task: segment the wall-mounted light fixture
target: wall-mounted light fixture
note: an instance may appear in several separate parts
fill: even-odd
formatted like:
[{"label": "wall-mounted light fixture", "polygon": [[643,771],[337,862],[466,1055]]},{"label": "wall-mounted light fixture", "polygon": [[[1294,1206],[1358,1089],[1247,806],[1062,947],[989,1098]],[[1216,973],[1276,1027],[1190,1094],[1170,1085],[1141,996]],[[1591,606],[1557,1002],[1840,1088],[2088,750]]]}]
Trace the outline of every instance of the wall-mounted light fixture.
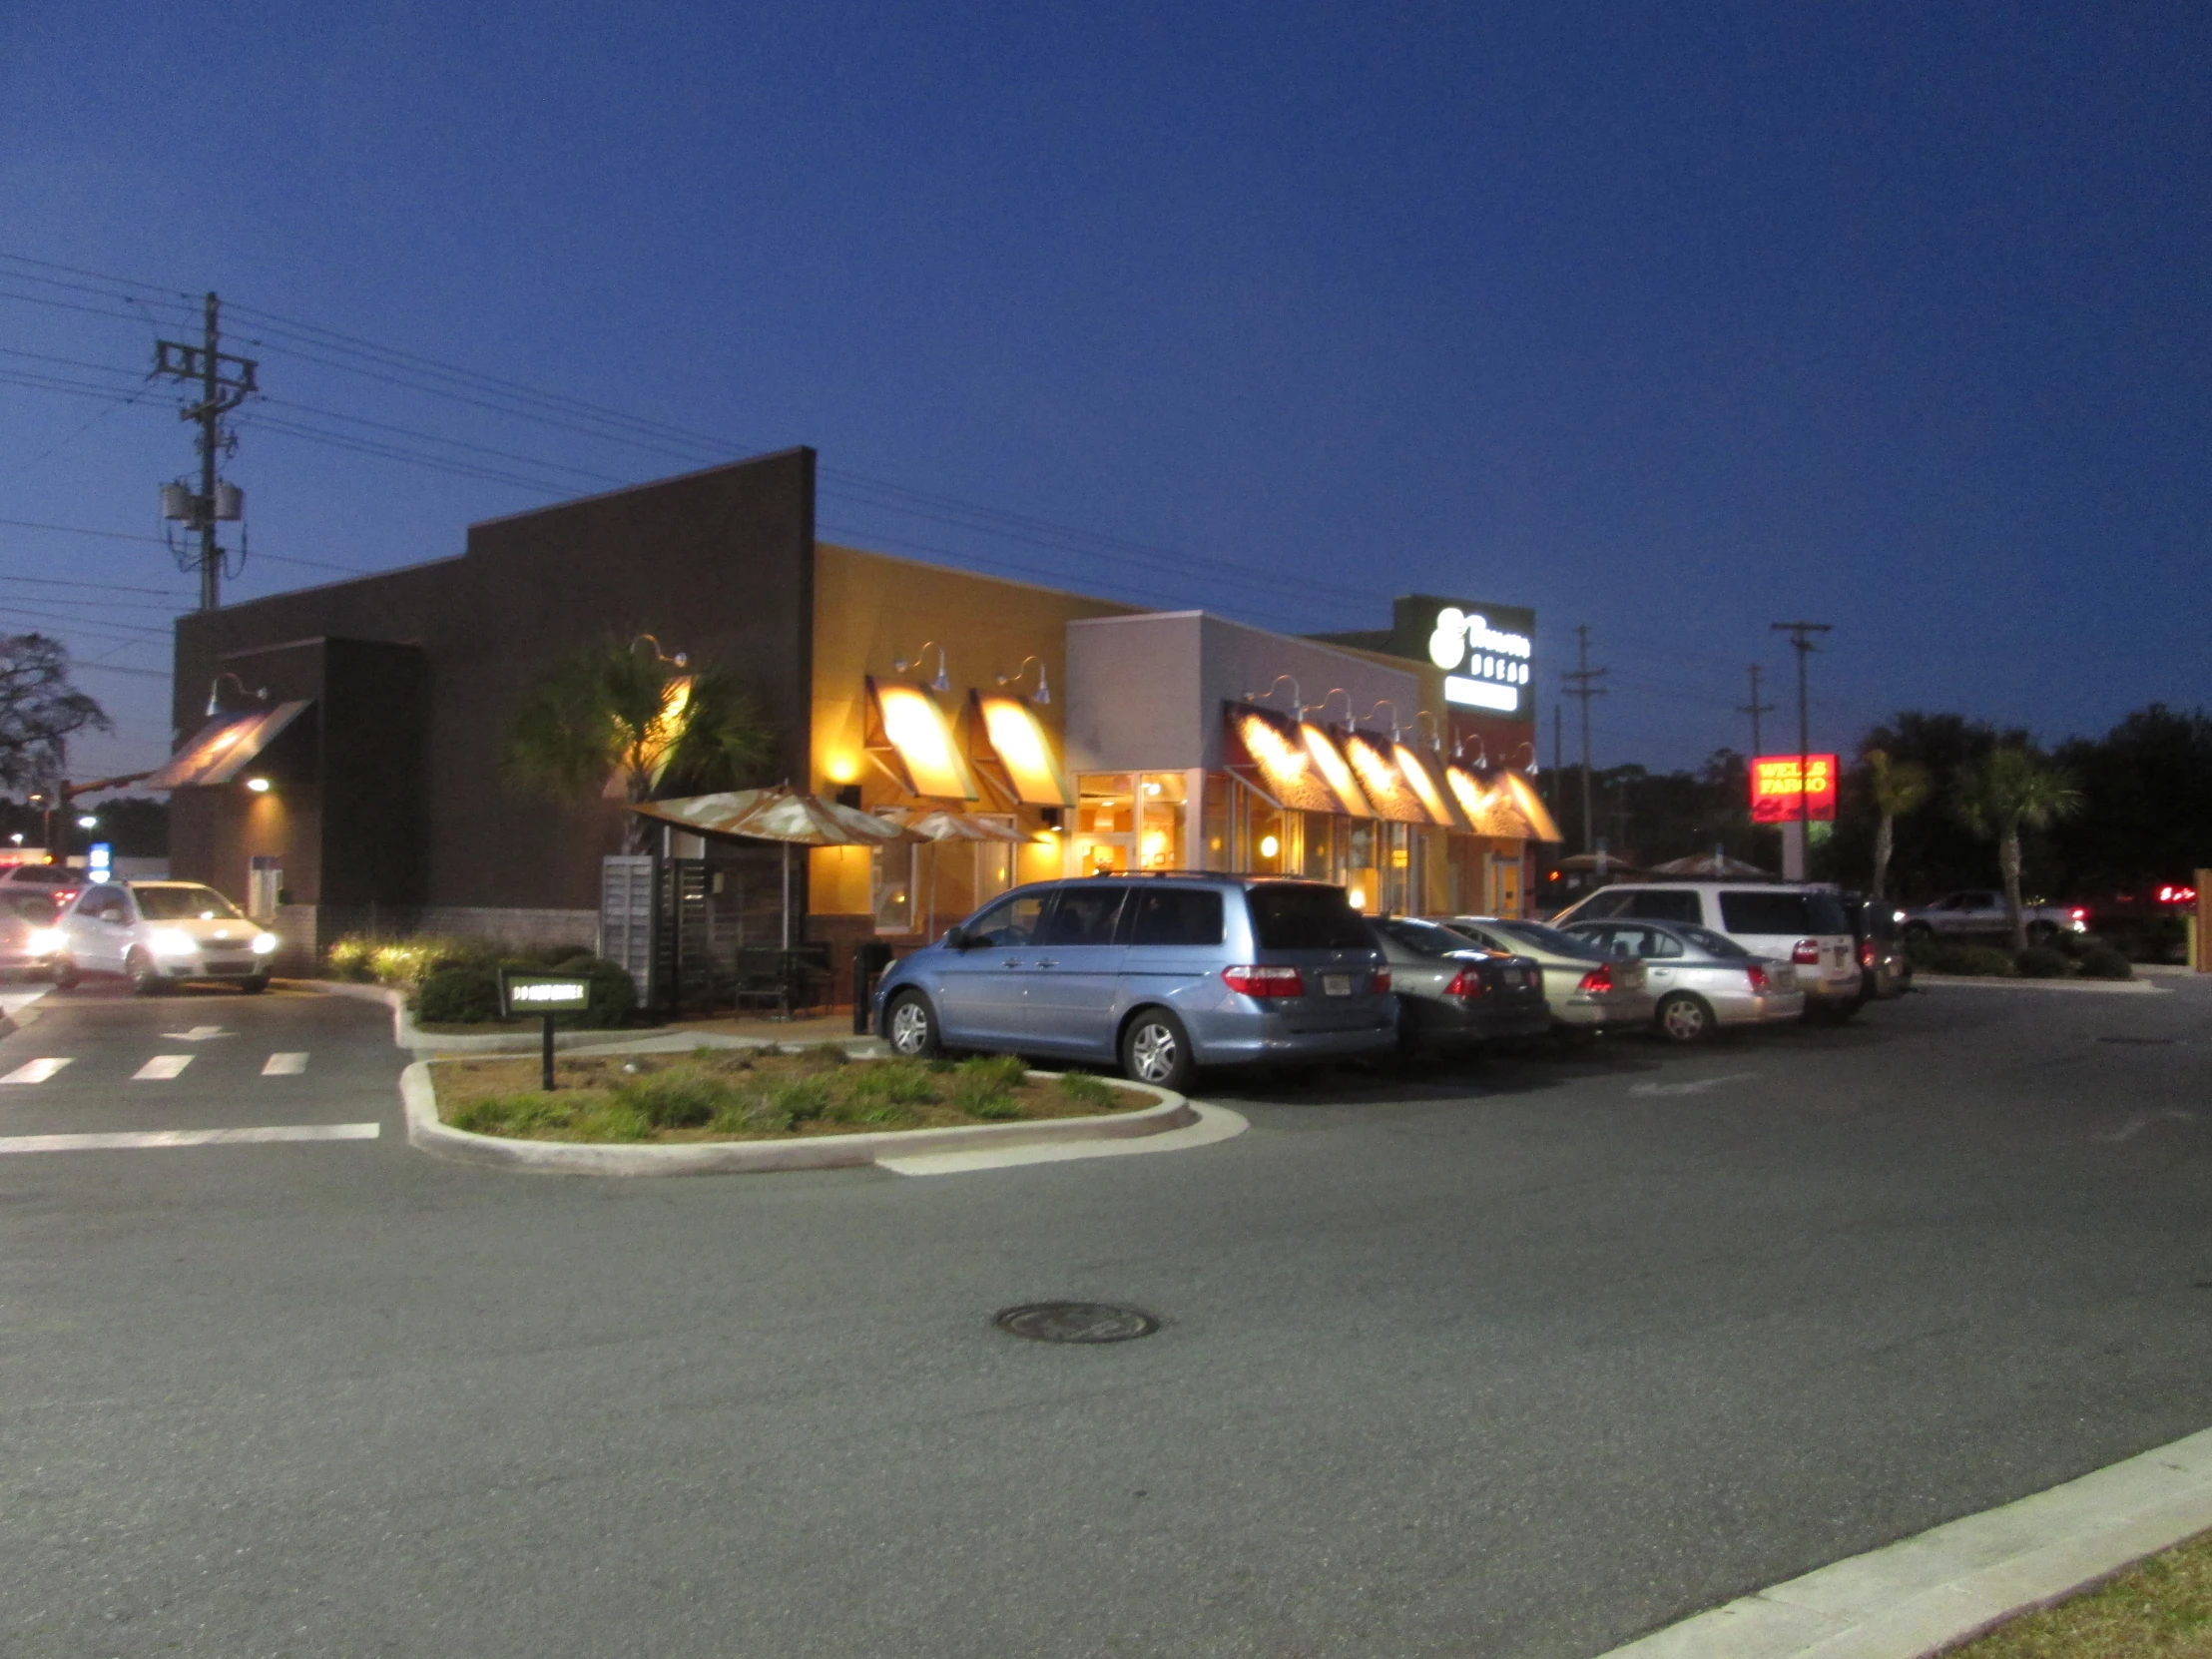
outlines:
[{"label": "wall-mounted light fixture", "polygon": [[1348,727],[1357,725],[1357,718],[1354,713],[1352,697],[1349,691],[1342,687],[1333,687],[1326,693],[1320,703],[1312,706],[1310,710],[1302,708],[1299,715],[1302,720],[1308,712],[1320,713],[1326,717],[1331,698],[1340,695],[1344,696],[1346,701],[1346,723]]},{"label": "wall-mounted light fixture", "polygon": [[929,683],[930,690],[942,693],[951,689],[943,646],[933,641],[925,641],[911,658],[897,658],[893,660],[893,672],[903,675],[916,668],[925,654],[934,648],[937,653],[936,675]]},{"label": "wall-mounted light fixture", "polygon": [[1051,701],[1045,666],[1038,657],[1031,655],[1025,657],[1016,670],[1009,674],[1000,674],[995,677],[995,683],[1001,687],[1008,687],[1017,683],[1030,664],[1036,664],[1038,689],[1034,697],[1030,701],[1039,706],[1049,705]]},{"label": "wall-mounted light fixture", "polygon": [[270,695],[267,687],[252,691],[234,671],[223,671],[212,680],[205,712],[206,718],[213,719],[223,714],[220,692],[222,683],[227,679],[236,685],[242,694],[257,698],[266,704]]},{"label": "wall-mounted light fixture", "polygon": [[1275,688],[1288,681],[1293,688],[1294,712],[1302,717],[1304,708],[1300,684],[1296,677],[1288,674],[1277,675],[1266,690],[1259,692],[1247,692],[1242,695],[1242,702],[1264,702],[1274,698]]},{"label": "wall-mounted light fixture", "polygon": [[257,776],[246,780],[246,786],[249,791],[258,795],[268,794],[272,788],[271,782],[267,777]]},{"label": "wall-mounted light fixture", "polygon": [[1365,718],[1372,723],[1377,710],[1388,708],[1390,712],[1391,743],[1394,745],[1400,741],[1401,725],[1394,702],[1388,699],[1379,699]]},{"label": "wall-mounted light fixture", "polygon": [[641,633],[631,641],[629,649],[634,650],[640,643],[650,643],[656,661],[680,669],[688,667],[689,660],[688,653],[680,651],[672,655],[665,652],[656,636],[649,633]]}]

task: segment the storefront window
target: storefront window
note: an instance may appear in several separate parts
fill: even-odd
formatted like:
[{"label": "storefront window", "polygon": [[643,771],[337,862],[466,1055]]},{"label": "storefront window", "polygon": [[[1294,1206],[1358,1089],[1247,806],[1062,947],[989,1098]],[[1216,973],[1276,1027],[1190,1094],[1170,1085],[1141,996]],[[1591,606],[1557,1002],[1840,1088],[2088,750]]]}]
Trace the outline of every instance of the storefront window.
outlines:
[{"label": "storefront window", "polygon": [[1354,908],[1374,914],[1381,905],[1382,894],[1380,878],[1378,824],[1368,821],[1347,821],[1341,826],[1346,846],[1343,881]]},{"label": "storefront window", "polygon": [[871,908],[876,932],[890,934],[911,933],[914,929],[914,900],[917,862],[915,845],[911,843],[894,843],[871,848],[870,879]]},{"label": "storefront window", "polygon": [[1226,871],[1232,867],[1230,857],[1232,806],[1232,785],[1227,775],[1213,774],[1206,777],[1202,802],[1204,854],[1201,866],[1209,870]]},{"label": "storefront window", "polygon": [[1409,825],[1393,822],[1379,826],[1382,856],[1380,871],[1380,908],[1387,913],[1404,914],[1411,909],[1411,869]]},{"label": "storefront window", "polygon": [[1073,859],[1071,874],[1087,874],[1102,870],[1128,870],[1135,865],[1137,832],[1135,778],[1128,774],[1083,775],[1078,782],[1078,798],[1072,833]]},{"label": "storefront window", "polygon": [[[1017,843],[984,840],[975,844],[975,867],[974,903],[978,905],[1015,885],[1015,858]],[[1011,829],[1015,822],[1010,816],[978,815],[987,822]]]},{"label": "storefront window", "polygon": [[1303,847],[1300,868],[1308,878],[1323,881],[1334,881],[1336,877],[1336,836],[1337,821],[1324,814],[1308,813],[1303,816]]},{"label": "storefront window", "polygon": [[1141,822],[1138,844],[1138,867],[1149,869],[1176,869],[1188,867],[1184,853],[1186,782],[1182,773],[1142,774],[1137,788]]}]

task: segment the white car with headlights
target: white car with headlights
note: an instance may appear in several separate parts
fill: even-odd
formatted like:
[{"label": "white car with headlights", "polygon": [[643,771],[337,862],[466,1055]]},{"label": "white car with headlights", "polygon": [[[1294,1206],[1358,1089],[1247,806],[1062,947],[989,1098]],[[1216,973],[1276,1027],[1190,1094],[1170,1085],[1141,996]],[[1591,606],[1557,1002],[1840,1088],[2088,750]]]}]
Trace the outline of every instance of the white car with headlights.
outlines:
[{"label": "white car with headlights", "polygon": [[60,920],[60,949],[55,960],[55,983],[66,989],[87,974],[125,975],[141,995],[193,980],[231,983],[252,994],[266,989],[277,940],[213,888],[194,882],[145,880],[99,883],[86,888]]}]

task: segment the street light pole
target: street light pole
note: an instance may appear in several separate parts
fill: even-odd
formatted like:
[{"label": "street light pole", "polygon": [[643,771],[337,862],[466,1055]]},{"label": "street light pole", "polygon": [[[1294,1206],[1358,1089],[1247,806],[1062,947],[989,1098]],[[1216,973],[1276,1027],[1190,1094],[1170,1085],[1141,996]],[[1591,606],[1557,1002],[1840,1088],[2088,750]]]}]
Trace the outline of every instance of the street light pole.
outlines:
[{"label": "street light pole", "polygon": [[1832,625],[1803,621],[1771,624],[1773,630],[1791,634],[1790,643],[1797,657],[1799,752],[1797,834],[1794,845],[1785,837],[1785,877],[1801,881],[1806,878],[1810,836],[1808,781],[1810,740],[1809,730],[1808,658],[1817,648],[1813,636],[1832,632]]}]

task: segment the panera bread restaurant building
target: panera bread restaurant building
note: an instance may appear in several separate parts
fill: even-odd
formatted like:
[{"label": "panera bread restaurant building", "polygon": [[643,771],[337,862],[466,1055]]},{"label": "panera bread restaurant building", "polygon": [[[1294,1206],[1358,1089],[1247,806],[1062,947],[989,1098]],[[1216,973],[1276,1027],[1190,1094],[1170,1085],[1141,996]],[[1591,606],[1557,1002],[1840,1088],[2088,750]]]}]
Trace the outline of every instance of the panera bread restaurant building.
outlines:
[{"label": "panera bread restaurant building", "polygon": [[[519,792],[501,776],[507,731],[531,686],[570,651],[613,636],[649,635],[665,653],[730,666],[751,687],[776,735],[766,778],[886,816],[914,833],[887,846],[816,846],[795,862],[792,892],[808,938],[846,951],[863,939],[911,947],[1012,883],[1101,870],[1192,868],[1298,874],[1342,883],[1367,911],[1524,911],[1535,842],[1559,837],[1534,789],[1532,613],[1458,598],[1398,598],[1387,629],[1311,638],[1269,633],[1197,611],[1161,612],[818,541],[813,450],[796,449],[472,526],[460,556],[186,616],[176,626],[175,757],[152,784],[173,790],[172,869],[217,886],[274,923],[294,961],[346,931],[424,928],[548,942],[592,940],[601,918],[605,855],[622,851],[624,811],[617,801],[567,806]],[[713,869],[712,893],[733,895],[739,935],[782,901],[781,849],[662,828],[663,852]]]}]

